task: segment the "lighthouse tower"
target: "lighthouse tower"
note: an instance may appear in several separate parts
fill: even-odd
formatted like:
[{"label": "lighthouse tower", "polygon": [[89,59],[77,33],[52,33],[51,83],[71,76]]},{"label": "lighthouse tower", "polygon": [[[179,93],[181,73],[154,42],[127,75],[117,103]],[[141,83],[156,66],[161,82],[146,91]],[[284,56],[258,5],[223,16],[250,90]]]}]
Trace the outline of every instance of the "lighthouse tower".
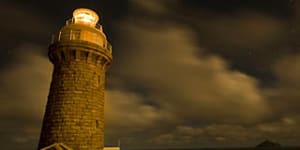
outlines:
[{"label": "lighthouse tower", "polygon": [[102,150],[104,141],[104,98],[105,74],[112,61],[112,47],[103,32],[101,25],[97,24],[99,17],[95,12],[89,9],[80,8],[73,11],[73,18],[66,21],[66,23],[55,36],[53,36],[51,45],[49,47],[48,56],[54,67],[50,89],[40,137],[38,149],[43,149],[52,145],[60,143],[75,150]]}]

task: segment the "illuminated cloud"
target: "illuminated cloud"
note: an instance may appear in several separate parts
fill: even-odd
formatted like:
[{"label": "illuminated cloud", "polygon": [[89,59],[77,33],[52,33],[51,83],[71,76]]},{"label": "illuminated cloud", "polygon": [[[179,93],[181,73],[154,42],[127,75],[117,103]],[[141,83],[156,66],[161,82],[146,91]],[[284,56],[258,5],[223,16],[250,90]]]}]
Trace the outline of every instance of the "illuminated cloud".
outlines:
[{"label": "illuminated cloud", "polygon": [[173,4],[177,2],[177,0],[150,0],[146,1],[134,0],[130,0],[129,3],[130,9],[139,10],[144,13],[159,14],[163,14],[168,12],[168,8],[170,4]]},{"label": "illuminated cloud", "polygon": [[15,52],[13,57],[15,61],[7,68],[1,71],[0,78],[1,88],[0,97],[1,97],[0,101],[2,105],[0,107],[0,117],[1,123],[0,127],[1,133],[0,138],[5,145],[2,145],[4,149],[10,149],[13,145],[15,149],[34,149],[36,148],[40,132],[41,124],[46,102],[49,88],[50,85],[51,73],[52,68],[50,62],[39,52],[44,49],[38,45],[29,43],[23,43],[11,51]]},{"label": "illuminated cloud", "polygon": [[[115,145],[119,138],[124,147],[171,147],[242,146],[253,146],[270,137],[278,142],[291,145],[297,144],[300,138],[299,124],[300,120],[299,111],[299,76],[300,58],[298,54],[287,54],[292,50],[286,49],[273,49],[286,44],[287,21],[276,16],[250,10],[236,10],[226,14],[209,8],[199,10],[199,7],[193,7],[185,1],[157,0],[130,0],[128,6],[128,12],[120,12],[122,20],[112,20],[112,27],[105,26],[104,29],[113,28],[113,35],[108,37],[113,39],[115,61],[107,77],[107,84],[105,108],[105,140],[106,144]],[[13,3],[1,3],[2,10],[12,10],[17,13],[9,14],[8,21],[0,25],[6,41],[11,37],[35,42],[30,44],[26,42],[20,45],[13,41],[9,44],[12,56],[0,71],[0,100],[4,105],[0,105],[1,133],[0,137],[3,149],[36,149],[42,117],[50,83],[52,67],[47,58],[39,53],[46,53],[47,49],[35,40],[42,36],[47,38],[53,30],[47,20],[52,18],[47,17],[41,12],[13,5]],[[269,73],[276,77],[271,85],[265,85],[263,76],[256,76],[260,71]],[[26,26],[20,26],[20,22],[27,22]],[[56,27],[60,26],[62,22],[58,21]],[[262,6],[259,0],[256,5]],[[20,35],[15,37],[11,33]],[[250,46],[251,53],[247,52]],[[5,13],[2,18],[7,17]],[[8,49],[3,48],[1,52]]]},{"label": "illuminated cloud", "polygon": [[[197,56],[196,53],[202,50],[193,42],[194,35],[184,27],[173,27],[162,29],[154,29],[150,30],[142,25],[134,24],[124,24],[123,27],[128,36],[123,39],[128,39],[126,51],[128,55],[120,60],[122,66],[115,66],[121,74],[131,78],[131,81],[149,90],[147,94],[149,94],[149,99],[161,107],[176,114],[177,117],[193,120],[197,118],[220,122],[242,122],[247,123],[254,122],[262,118],[269,113],[265,100],[260,92],[255,79],[241,72],[228,69],[226,62],[222,58],[213,55],[209,56]],[[139,37],[138,39],[131,37]]]},{"label": "illuminated cloud", "polygon": [[277,77],[278,81],[274,86],[267,89],[266,90],[266,94],[270,99],[270,101],[274,110],[279,114],[277,115],[284,117],[284,115],[299,115],[299,110],[298,106],[300,105],[299,99],[300,95],[299,91],[300,89],[300,81],[299,77],[300,73],[299,71],[300,63],[300,54],[295,54],[297,55],[288,55],[284,56],[280,59],[272,66],[273,68],[274,75]]}]

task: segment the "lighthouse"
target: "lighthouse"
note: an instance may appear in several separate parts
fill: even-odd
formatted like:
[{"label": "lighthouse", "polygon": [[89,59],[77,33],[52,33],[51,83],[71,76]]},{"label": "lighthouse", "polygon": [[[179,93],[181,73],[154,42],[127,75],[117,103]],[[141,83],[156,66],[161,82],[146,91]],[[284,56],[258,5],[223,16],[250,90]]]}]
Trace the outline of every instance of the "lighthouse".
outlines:
[{"label": "lighthouse", "polygon": [[112,46],[108,41],[101,25],[98,25],[99,17],[95,11],[84,8],[80,8],[73,11],[73,17],[66,21],[65,25],[60,29],[58,33],[53,36],[49,47],[48,56],[54,67],[50,89],[42,126],[38,149],[43,149],[52,145],[60,146],[60,144],[75,150],[102,150],[104,143],[104,100],[105,74],[112,62]]}]

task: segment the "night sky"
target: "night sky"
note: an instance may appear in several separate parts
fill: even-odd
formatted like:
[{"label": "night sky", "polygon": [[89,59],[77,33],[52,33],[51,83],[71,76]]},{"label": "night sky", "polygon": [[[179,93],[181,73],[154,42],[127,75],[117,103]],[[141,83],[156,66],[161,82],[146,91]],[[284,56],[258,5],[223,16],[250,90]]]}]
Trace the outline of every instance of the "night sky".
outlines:
[{"label": "night sky", "polygon": [[64,1],[60,0],[43,1],[33,0],[1,0],[0,5],[1,30],[0,42],[0,144],[2,150],[36,150],[53,68],[47,57],[47,49],[50,43],[51,34],[57,32],[72,15],[73,10],[80,7],[86,7],[95,10],[100,16],[100,21],[109,40],[113,46],[114,61],[107,75],[105,110],[105,142],[107,146],[115,146],[120,138],[122,148],[149,148],[238,147],[251,147],[267,139],[289,146],[299,145],[300,137],[300,43],[300,1],[278,0],[93,0]]}]

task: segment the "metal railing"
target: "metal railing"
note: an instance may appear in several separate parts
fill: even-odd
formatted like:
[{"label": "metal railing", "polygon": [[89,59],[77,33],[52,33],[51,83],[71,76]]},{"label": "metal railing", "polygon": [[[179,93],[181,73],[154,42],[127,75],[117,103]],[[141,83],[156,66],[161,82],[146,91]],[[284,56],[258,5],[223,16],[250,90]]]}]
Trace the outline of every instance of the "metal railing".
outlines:
[{"label": "metal railing", "polygon": [[[66,21],[66,25],[75,24],[75,21],[73,17],[72,19],[70,19]],[[102,26],[101,25],[97,23],[95,26],[92,27],[94,27],[98,30],[102,31]]]},{"label": "metal railing", "polygon": [[96,33],[84,30],[76,29],[72,29],[68,30],[64,30],[63,32],[61,31],[57,34],[52,35],[51,42],[51,44],[58,42],[71,41],[85,41],[93,43],[102,47],[106,50],[111,54],[112,52],[112,45],[107,41],[100,35]]}]

